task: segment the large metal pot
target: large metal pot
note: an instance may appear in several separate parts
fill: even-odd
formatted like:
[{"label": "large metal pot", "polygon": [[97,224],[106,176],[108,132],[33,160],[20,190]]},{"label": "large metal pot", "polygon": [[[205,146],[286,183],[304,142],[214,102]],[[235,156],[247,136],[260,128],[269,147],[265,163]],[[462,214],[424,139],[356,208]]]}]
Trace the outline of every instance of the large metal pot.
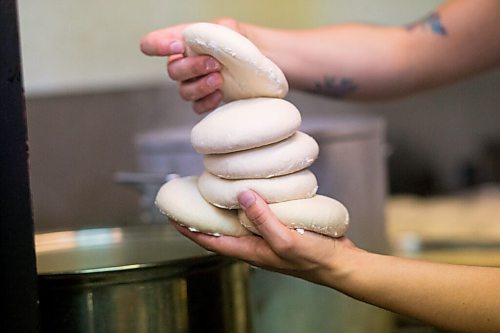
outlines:
[{"label": "large metal pot", "polygon": [[248,277],[248,266],[234,260],[209,253],[183,237],[170,225],[146,225],[122,228],[93,229],[36,234],[36,243],[42,332],[117,332],[121,333],[132,332],[215,332],[250,332],[247,289]]},{"label": "large metal pot", "polygon": [[315,117],[305,120],[303,130],[313,136],[320,145],[320,155],[311,168],[318,180],[319,187],[318,193],[336,198],[346,205],[349,211],[351,222],[348,232],[348,237],[363,249],[379,252],[387,252],[387,242],[385,232],[384,206],[387,188],[386,161],[386,151],[385,122],[380,118],[375,116],[362,114],[338,114],[333,116],[323,117]]}]

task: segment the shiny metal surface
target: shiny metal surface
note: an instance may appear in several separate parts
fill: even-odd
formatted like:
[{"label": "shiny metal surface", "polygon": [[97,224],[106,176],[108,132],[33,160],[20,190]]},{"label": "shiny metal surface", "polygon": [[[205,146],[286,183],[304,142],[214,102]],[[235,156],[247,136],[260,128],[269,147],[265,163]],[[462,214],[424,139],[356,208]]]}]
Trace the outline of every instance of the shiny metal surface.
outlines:
[{"label": "shiny metal surface", "polygon": [[321,118],[313,118],[303,124],[304,130],[317,140],[320,146],[320,155],[311,168],[317,177],[319,186],[318,193],[333,197],[341,201],[349,210],[351,222],[347,234],[350,239],[363,249],[382,253],[386,253],[388,249],[388,243],[386,238],[384,208],[387,181],[385,123],[380,117],[366,115],[354,115],[350,114]]},{"label": "shiny metal surface", "polygon": [[183,237],[170,225],[149,225],[133,227],[54,232],[36,235],[42,332],[250,332],[250,321],[248,307],[248,265],[209,253]]}]

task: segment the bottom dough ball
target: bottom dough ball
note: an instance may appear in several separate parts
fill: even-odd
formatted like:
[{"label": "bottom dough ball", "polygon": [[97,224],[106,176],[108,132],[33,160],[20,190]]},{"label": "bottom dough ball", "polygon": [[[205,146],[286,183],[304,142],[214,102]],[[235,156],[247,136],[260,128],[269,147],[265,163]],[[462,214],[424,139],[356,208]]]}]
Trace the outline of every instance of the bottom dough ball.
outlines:
[{"label": "bottom dough ball", "polygon": [[176,178],[164,184],[160,189],[156,197],[155,203],[162,213],[166,215],[171,219],[187,227],[192,231],[197,231],[209,234],[216,235],[241,236],[251,234],[239,223],[236,211],[231,211],[218,208],[205,201],[199,192],[197,186],[198,176],[189,176],[191,177]]},{"label": "bottom dough ball", "polygon": [[[270,204],[269,207],[281,222],[290,228],[307,230],[333,237],[340,237],[344,235],[347,230],[349,222],[349,216],[348,211],[344,205],[335,199],[320,195],[317,195],[312,198],[288,201]],[[239,220],[245,227],[254,233],[259,233],[246,216],[243,210],[239,210]]]}]

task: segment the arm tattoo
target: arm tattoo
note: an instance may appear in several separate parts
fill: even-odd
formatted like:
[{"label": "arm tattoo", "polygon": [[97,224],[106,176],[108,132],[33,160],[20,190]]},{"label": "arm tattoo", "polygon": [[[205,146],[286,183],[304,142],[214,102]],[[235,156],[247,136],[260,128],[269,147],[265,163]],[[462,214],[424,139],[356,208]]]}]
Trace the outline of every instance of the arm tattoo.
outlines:
[{"label": "arm tattoo", "polygon": [[423,19],[409,25],[405,28],[410,31],[418,27],[423,27],[427,29],[429,29],[435,34],[443,36],[446,36],[448,33],[447,29],[444,26],[441,21],[440,15],[439,14],[434,12],[428,16]]},{"label": "arm tattoo", "polygon": [[322,82],[315,82],[314,92],[334,97],[335,98],[342,98],[352,93],[357,90],[357,86],[351,79],[345,78],[337,79],[332,76],[325,76]]}]

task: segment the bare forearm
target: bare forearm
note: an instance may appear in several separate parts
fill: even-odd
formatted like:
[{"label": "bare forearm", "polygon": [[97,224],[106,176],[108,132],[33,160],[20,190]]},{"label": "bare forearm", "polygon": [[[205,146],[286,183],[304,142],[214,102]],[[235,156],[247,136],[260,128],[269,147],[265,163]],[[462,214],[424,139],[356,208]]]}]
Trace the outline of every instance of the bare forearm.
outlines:
[{"label": "bare forearm", "polygon": [[399,28],[386,28],[374,26],[351,24],[353,25],[339,25],[312,30],[293,31],[287,30],[273,30],[252,26],[248,27],[249,36],[267,56],[271,58],[285,73],[290,84],[294,88],[321,93],[340,98],[348,96],[355,98],[382,98],[399,93],[401,85],[396,78],[398,74],[400,65],[400,55],[397,49],[398,39],[403,37],[405,31]]},{"label": "bare forearm", "polygon": [[306,231],[302,235],[288,228],[278,220],[264,200],[254,192],[248,190],[239,195],[239,201],[247,217],[262,237],[253,236],[233,237],[226,236],[217,237],[191,232],[186,228],[178,227],[179,231],[205,248],[223,255],[235,257],[255,265],[298,277],[336,289],[348,295],[363,301],[386,309],[413,317],[443,328],[461,332],[500,332],[500,268],[490,268],[459,266],[425,262],[375,254],[359,249],[348,239],[344,237],[336,239]]},{"label": "bare forearm", "polygon": [[500,64],[500,0],[454,0],[446,3],[427,18],[409,27],[387,27],[357,24],[339,25],[312,30],[277,30],[242,24],[247,35],[262,51],[283,69],[292,87],[326,94],[336,97],[347,97],[357,99],[375,99],[399,96],[445,84],[490,68]]},{"label": "bare forearm", "polygon": [[[500,332],[500,318],[497,314],[500,310],[500,269],[440,264],[380,255],[357,250],[348,250],[348,256],[341,256],[334,264],[336,275],[326,279],[327,284],[355,298],[381,307],[392,311],[410,316],[449,330],[464,332]],[[342,257],[347,259],[342,262]]]}]

